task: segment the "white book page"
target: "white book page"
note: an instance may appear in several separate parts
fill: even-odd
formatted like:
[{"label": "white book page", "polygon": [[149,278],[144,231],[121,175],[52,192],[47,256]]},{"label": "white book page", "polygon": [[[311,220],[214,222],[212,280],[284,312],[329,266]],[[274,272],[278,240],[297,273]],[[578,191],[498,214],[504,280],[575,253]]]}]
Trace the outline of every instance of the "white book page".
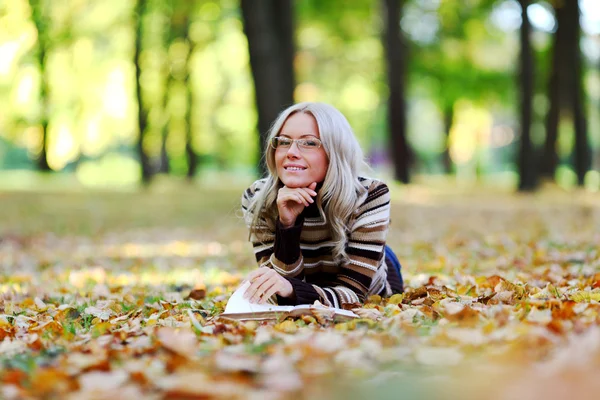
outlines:
[{"label": "white book page", "polygon": [[224,314],[241,314],[263,312],[288,312],[297,309],[303,309],[307,310],[314,309],[318,309],[329,310],[337,314],[353,318],[359,317],[353,311],[336,308],[328,307],[318,302],[312,305],[286,306],[281,306],[269,304],[253,304],[244,298],[244,293],[250,285],[250,282],[244,282],[231,296],[225,308]]},{"label": "white book page", "polygon": [[245,292],[250,285],[250,282],[244,282],[231,296],[225,308],[225,314],[246,313],[275,311],[286,312],[292,310],[294,306],[280,306],[269,304],[255,304],[251,303],[246,299],[243,296]]}]

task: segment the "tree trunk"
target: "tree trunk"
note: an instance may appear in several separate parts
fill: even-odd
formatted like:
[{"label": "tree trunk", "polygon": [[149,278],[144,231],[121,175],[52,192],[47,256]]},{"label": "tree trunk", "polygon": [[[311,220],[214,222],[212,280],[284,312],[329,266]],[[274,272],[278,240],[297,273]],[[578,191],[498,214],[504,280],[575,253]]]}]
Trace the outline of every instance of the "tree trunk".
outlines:
[{"label": "tree trunk", "polygon": [[37,30],[37,42],[38,46],[37,55],[37,59],[40,70],[40,97],[41,107],[40,124],[42,129],[41,150],[37,160],[37,166],[40,171],[51,171],[48,161],[48,140],[49,100],[48,79],[45,65],[47,49],[47,30],[45,24],[49,19],[43,15],[42,4],[39,0],[29,0],[29,4],[32,12],[32,18]]},{"label": "tree trunk", "polygon": [[587,134],[587,124],[585,110],[584,91],[582,78],[582,60],[580,48],[580,13],[577,1],[566,1],[564,6],[565,18],[568,29],[568,41],[570,45],[566,47],[568,52],[568,56],[571,66],[567,80],[567,86],[571,91],[571,103],[575,135],[575,150],[574,165],[577,176],[578,185],[583,186],[585,176],[591,166],[591,150],[589,140]]},{"label": "tree trunk", "polygon": [[170,22],[168,26],[165,40],[164,49],[167,53],[164,73],[166,77],[165,80],[165,88],[163,100],[163,113],[164,117],[162,123],[161,148],[160,152],[159,165],[156,171],[159,173],[170,174],[170,161],[167,146],[170,130],[171,115],[169,109],[170,89],[174,80],[172,70],[173,66],[169,56],[169,50],[176,36],[175,31],[175,27],[173,21],[173,15],[169,14]]},{"label": "tree trunk", "polygon": [[183,25],[183,36],[189,45],[188,53],[186,57],[184,83],[186,89],[187,105],[185,116],[185,123],[186,129],[185,136],[187,165],[188,167],[186,177],[191,181],[195,177],[198,167],[198,157],[194,148],[194,139],[192,127],[192,111],[194,103],[194,99],[191,87],[190,80],[191,69],[190,64],[190,60],[194,50],[193,42],[190,40],[189,35],[190,23],[188,15],[190,13],[186,13]]},{"label": "tree trunk", "polygon": [[391,148],[391,155],[394,165],[394,178],[404,183],[408,183],[410,179],[409,174],[409,159],[410,155],[406,138],[406,110],[405,87],[405,60],[407,51],[400,28],[400,18],[403,0],[384,0],[383,4],[385,8],[385,26],[384,39],[386,55],[388,83],[389,89],[388,110],[387,114]]},{"label": "tree trunk", "polygon": [[170,162],[167,148],[167,144],[169,133],[168,122],[163,129],[161,140],[160,163],[159,167],[157,172],[166,174],[170,174]]},{"label": "tree trunk", "polygon": [[521,112],[520,119],[521,128],[520,149],[518,162],[519,172],[519,191],[531,191],[535,189],[537,185],[535,156],[531,136],[532,110],[534,74],[533,57],[530,39],[531,31],[531,25],[527,13],[527,8],[530,4],[530,0],[519,0],[522,11],[522,23],[520,31],[520,41],[521,45],[519,82],[520,90],[520,108]]},{"label": "tree trunk", "polygon": [[255,98],[258,114],[259,146],[259,170],[262,176],[266,171],[266,167],[264,163],[264,150],[270,126],[280,112],[294,102],[293,94],[295,85],[293,61],[294,57],[293,22],[292,0],[241,0],[241,8],[244,24],[244,31],[248,40],[249,54],[255,89]]},{"label": "tree trunk", "polygon": [[579,44],[580,34],[579,12],[578,1],[567,1],[555,2],[555,14],[558,27],[555,34],[549,91],[550,107],[547,117],[546,140],[542,162],[542,174],[546,177],[553,177],[558,161],[558,156],[556,152],[556,143],[558,135],[558,128],[561,114],[566,111],[572,118],[575,130],[575,147],[574,151],[575,169],[578,179],[578,184],[582,186],[586,172],[590,169],[591,159],[591,152],[586,127],[582,72],[581,52]]},{"label": "tree trunk", "polygon": [[556,146],[557,146],[558,130],[561,106],[561,97],[565,95],[563,86],[564,66],[565,38],[564,30],[565,26],[563,8],[559,8],[555,7],[555,13],[557,29],[554,35],[552,52],[552,61],[548,86],[549,109],[546,118],[546,135],[543,153],[541,163],[540,175],[548,179],[553,179],[559,161]]},{"label": "tree trunk", "polygon": [[443,155],[443,160],[444,170],[446,174],[452,174],[453,169],[453,165],[452,160],[450,156],[450,147],[449,149],[450,141],[450,132],[453,124],[454,116],[453,105],[447,105],[444,110],[444,128],[446,137],[445,138],[445,145]]},{"label": "tree trunk", "polygon": [[140,161],[142,182],[145,185],[149,184],[152,177],[152,173],[151,169],[150,160],[144,148],[144,142],[146,134],[146,129],[148,117],[147,112],[144,106],[141,84],[141,64],[140,66],[142,47],[142,23],[143,17],[146,7],[146,0],[137,0],[135,12],[136,33],[135,50],[135,56],[134,60],[136,76],[136,94],[138,106],[138,123],[139,135],[137,144],[137,148]]}]

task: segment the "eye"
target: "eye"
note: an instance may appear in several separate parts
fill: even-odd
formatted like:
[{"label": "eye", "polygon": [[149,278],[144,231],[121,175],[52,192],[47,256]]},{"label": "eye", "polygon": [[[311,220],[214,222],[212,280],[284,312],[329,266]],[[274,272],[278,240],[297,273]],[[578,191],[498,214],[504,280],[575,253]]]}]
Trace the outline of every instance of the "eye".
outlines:
[{"label": "eye", "polygon": [[316,148],[320,146],[320,142],[316,139],[305,139],[300,143],[304,146],[308,148]]},{"label": "eye", "polygon": [[283,137],[279,137],[278,140],[279,146],[285,146],[283,147],[291,146],[292,142],[292,140],[288,138]]},{"label": "eye", "polygon": [[283,147],[288,147],[290,146],[292,142],[291,139],[283,137],[274,137],[272,140],[272,144],[274,148]]}]

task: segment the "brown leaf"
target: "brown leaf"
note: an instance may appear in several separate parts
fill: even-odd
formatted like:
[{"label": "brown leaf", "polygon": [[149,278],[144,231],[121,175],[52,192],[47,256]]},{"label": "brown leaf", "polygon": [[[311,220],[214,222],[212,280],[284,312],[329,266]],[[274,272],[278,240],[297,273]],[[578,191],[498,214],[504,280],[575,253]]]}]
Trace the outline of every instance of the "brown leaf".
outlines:
[{"label": "brown leaf", "polygon": [[[455,309],[445,314],[445,318],[451,321],[464,323],[469,324],[475,324],[479,319],[480,313],[469,306],[464,306],[459,310]],[[447,306],[451,304],[458,304],[456,303],[449,303]]]},{"label": "brown leaf", "polygon": [[408,290],[404,295],[403,303],[408,304],[417,299],[422,298],[427,296],[428,294],[426,287],[422,286],[413,290]]},{"label": "brown leaf", "polygon": [[342,305],[342,309],[347,310],[351,310],[353,309],[362,307],[363,306],[359,303],[343,303]]},{"label": "brown leaf", "polygon": [[204,289],[193,289],[188,296],[187,299],[200,300],[204,299],[206,296],[206,290]]},{"label": "brown leaf", "polygon": [[197,338],[193,331],[188,328],[186,329],[178,329],[167,327],[158,328],[157,337],[164,347],[186,358],[193,357],[197,350]]},{"label": "brown leaf", "polygon": [[27,377],[27,375],[23,370],[19,369],[12,369],[7,371],[2,374],[2,382],[5,384],[10,384],[15,385],[20,387],[22,383]]}]

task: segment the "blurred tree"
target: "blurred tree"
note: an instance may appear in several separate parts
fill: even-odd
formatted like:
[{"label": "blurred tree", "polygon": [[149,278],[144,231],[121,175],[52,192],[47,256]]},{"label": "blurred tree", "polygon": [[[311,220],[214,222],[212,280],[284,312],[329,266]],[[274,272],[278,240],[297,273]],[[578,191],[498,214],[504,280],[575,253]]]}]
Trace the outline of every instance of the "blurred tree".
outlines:
[{"label": "blurred tree", "polygon": [[291,0],[241,0],[241,8],[245,33],[247,37],[252,73],[254,81],[258,120],[260,158],[259,171],[262,176],[266,171],[263,154],[267,135],[271,124],[276,118],[280,111],[294,102],[294,90],[295,86],[294,69],[294,57],[295,49],[293,37],[294,27]]},{"label": "blurred tree", "polygon": [[578,184],[583,185],[585,175],[591,164],[591,151],[587,134],[584,100],[581,53],[579,42],[580,38],[580,17],[578,1],[554,0],[553,5],[558,26],[554,37],[551,73],[548,89],[550,104],[546,122],[546,138],[541,166],[543,177],[553,178],[559,159],[557,152],[558,129],[561,116],[568,112],[568,116],[572,119],[575,130],[575,145],[574,158]]},{"label": "blurred tree", "polygon": [[[167,147],[167,143],[169,136],[169,122],[171,118],[168,110],[169,94],[169,89],[173,81],[172,68],[172,64],[167,55],[167,61],[165,64],[165,73],[167,77],[165,84],[166,88],[165,89],[163,101],[163,112],[165,113],[165,117],[163,121],[161,137],[161,144],[159,160],[158,173],[168,174],[170,172],[169,157]],[[166,36],[165,45],[165,49],[168,51],[173,42],[175,37],[172,22],[172,16]]]},{"label": "blurred tree", "polygon": [[49,94],[48,75],[46,69],[46,56],[49,44],[48,30],[49,16],[45,15],[45,0],[29,0],[29,4],[31,8],[33,21],[37,30],[37,59],[40,71],[40,91],[39,95],[41,104],[41,108],[39,120],[42,132],[41,149],[37,161],[38,169],[42,171],[51,171],[48,161],[48,123],[49,117],[48,113],[49,107]]},{"label": "blurred tree", "polygon": [[490,63],[494,58],[476,57],[492,48],[507,48],[504,42],[505,34],[488,22],[490,14],[498,0],[473,0],[468,2],[443,1],[438,4],[434,2],[408,2],[410,10],[405,5],[405,14],[411,10],[408,20],[417,18],[414,14],[418,13],[420,20],[419,25],[424,30],[428,21],[427,28],[434,32],[428,40],[416,37],[408,41],[410,58],[408,74],[409,92],[427,87],[429,96],[438,106],[441,111],[445,140],[441,161],[446,173],[453,173],[454,164],[450,156],[450,133],[455,121],[456,103],[462,99],[466,99],[475,104],[485,105],[488,101],[510,103],[514,97],[514,75],[511,70]]},{"label": "blurred tree", "polygon": [[446,143],[444,147],[443,156],[443,160],[442,160],[445,173],[447,174],[451,174],[453,170],[453,164],[450,155],[449,140],[450,132],[452,128],[454,121],[454,104],[449,103],[444,106],[443,112],[443,123]]},{"label": "blurred tree", "polygon": [[187,164],[187,178],[191,180],[195,176],[198,165],[198,158],[194,148],[192,129],[192,118],[193,100],[192,87],[190,84],[190,74],[191,70],[190,63],[190,58],[194,50],[194,46],[189,36],[190,30],[190,16],[193,9],[194,1],[190,0],[181,0],[173,15],[172,25],[177,37],[185,47],[183,59],[174,63],[172,67],[172,75],[183,84],[185,89],[186,101],[186,107],[184,116],[185,124],[185,148]]},{"label": "blurred tree", "polygon": [[144,141],[146,132],[148,117],[148,113],[143,100],[141,78],[142,73],[141,66],[142,44],[142,24],[143,18],[146,8],[146,0],[137,0],[134,16],[134,20],[136,28],[135,47],[135,54],[134,59],[136,75],[136,95],[138,107],[137,113],[138,117],[138,123],[139,135],[137,143],[137,147],[141,170],[142,184],[149,184],[152,177],[150,158],[147,154],[144,148]]},{"label": "blurred tree", "polygon": [[406,110],[405,87],[405,66],[407,54],[407,50],[400,27],[401,12],[404,0],[383,0],[385,22],[384,43],[387,65],[387,76],[389,92],[387,116],[389,132],[391,157],[394,164],[394,179],[408,184],[410,180],[409,172],[410,154],[406,137]]},{"label": "blurred tree", "polygon": [[585,109],[585,95],[583,77],[583,71],[582,54],[580,46],[581,31],[580,18],[580,11],[578,1],[567,1],[565,7],[568,18],[567,24],[570,28],[571,44],[568,48],[568,56],[572,61],[572,71],[570,75],[569,84],[572,94],[573,119],[575,130],[575,171],[577,175],[578,185],[583,186],[586,173],[591,169],[591,149],[587,129],[587,119]]},{"label": "blurred tree", "polygon": [[530,4],[530,0],[519,0],[521,7],[521,12],[522,22],[520,30],[520,60],[519,76],[520,98],[520,147],[519,156],[517,161],[519,172],[519,191],[529,191],[534,190],[537,184],[536,171],[536,159],[531,138],[532,108],[534,89],[534,74],[533,57],[531,43],[531,24],[528,17],[527,8]]},{"label": "blurred tree", "polygon": [[189,38],[190,18],[195,4],[194,0],[176,0],[170,3],[168,28],[165,37],[165,47],[167,51],[166,73],[167,77],[165,83],[166,87],[163,106],[166,117],[163,125],[159,172],[166,173],[170,172],[167,143],[172,127],[171,123],[179,117],[178,110],[174,110],[169,106],[169,102],[173,96],[173,87],[177,84],[185,89],[185,109],[183,116],[185,151],[187,166],[186,176],[190,179],[195,176],[198,164],[196,154],[194,150],[191,123],[191,112],[193,105],[192,87],[189,83],[190,69],[190,57],[194,50],[193,43]]}]

